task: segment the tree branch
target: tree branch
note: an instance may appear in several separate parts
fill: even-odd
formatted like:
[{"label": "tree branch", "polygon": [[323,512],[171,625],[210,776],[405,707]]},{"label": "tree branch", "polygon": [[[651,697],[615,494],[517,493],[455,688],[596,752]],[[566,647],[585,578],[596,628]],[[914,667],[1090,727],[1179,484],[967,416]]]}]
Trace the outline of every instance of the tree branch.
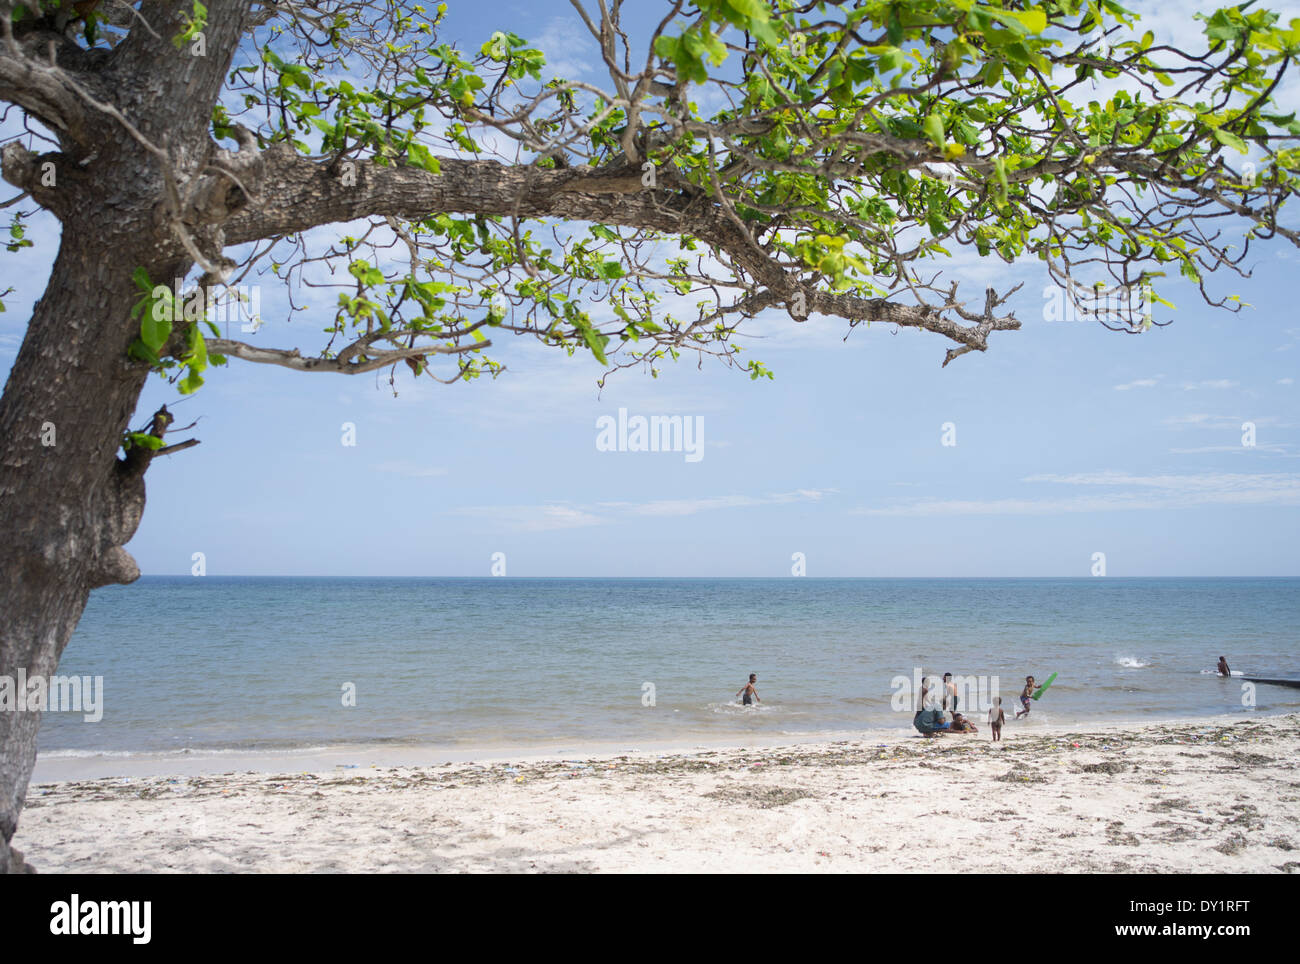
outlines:
[{"label": "tree branch", "polygon": [[0,17],[0,100],[17,105],[48,127],[74,142],[83,143],[88,141],[84,105],[66,82],[69,75],[56,59],[50,60],[50,52],[59,50],[67,44],[65,38],[53,33],[27,34],[20,40],[14,36],[10,17]]},{"label": "tree branch", "polygon": [[337,357],[305,357],[296,349],[272,349],[226,339],[208,339],[206,343],[209,351],[255,363],[273,365],[299,371],[359,374],[381,369],[407,359],[415,359],[430,355],[456,355],[490,347],[490,340],[462,346],[422,345],[401,349],[370,351],[358,363],[346,360],[357,351],[346,351]]}]

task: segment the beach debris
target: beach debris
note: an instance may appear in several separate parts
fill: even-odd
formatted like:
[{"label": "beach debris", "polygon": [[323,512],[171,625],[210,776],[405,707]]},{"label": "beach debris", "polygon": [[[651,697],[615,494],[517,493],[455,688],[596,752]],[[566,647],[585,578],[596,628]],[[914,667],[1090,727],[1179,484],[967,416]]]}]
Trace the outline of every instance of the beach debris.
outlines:
[{"label": "beach debris", "polygon": [[1216,846],[1213,849],[1226,855],[1233,855],[1238,853],[1246,847],[1248,842],[1244,835],[1238,833],[1232,835]]},{"label": "beach debris", "polygon": [[758,809],[768,809],[785,805],[797,800],[814,796],[811,792],[798,788],[764,787],[744,787],[742,788],[724,788],[708,792],[704,796],[725,802],[736,803],[745,803]]},{"label": "beach debris", "polygon": [[1031,771],[1022,768],[1020,769],[1013,769],[1002,775],[1003,776],[993,778],[1000,782],[1017,783],[1045,783],[1049,782],[1048,778],[1037,774]]},{"label": "beach debris", "polygon": [[1077,772],[1088,773],[1105,773],[1111,775],[1123,772],[1132,765],[1125,761],[1105,761],[1100,763],[1085,764],[1078,768]]},{"label": "beach debris", "polygon": [[1114,846],[1141,846],[1141,840],[1137,835],[1125,830],[1123,822],[1116,820],[1107,824],[1107,844]]}]

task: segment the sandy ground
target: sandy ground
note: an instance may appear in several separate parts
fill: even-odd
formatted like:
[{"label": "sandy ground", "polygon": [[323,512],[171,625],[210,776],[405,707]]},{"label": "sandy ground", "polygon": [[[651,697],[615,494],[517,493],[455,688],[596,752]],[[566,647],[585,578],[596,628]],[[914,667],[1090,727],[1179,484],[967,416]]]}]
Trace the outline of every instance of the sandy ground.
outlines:
[{"label": "sandy ground", "polygon": [[1055,731],[991,742],[983,726],[978,736],[853,742],[556,760],[335,769],[321,772],[129,777],[33,784],[14,844],[43,872],[468,872],[887,871],[955,873],[1076,872],[1300,872],[1300,716],[1245,721],[1221,719]]}]

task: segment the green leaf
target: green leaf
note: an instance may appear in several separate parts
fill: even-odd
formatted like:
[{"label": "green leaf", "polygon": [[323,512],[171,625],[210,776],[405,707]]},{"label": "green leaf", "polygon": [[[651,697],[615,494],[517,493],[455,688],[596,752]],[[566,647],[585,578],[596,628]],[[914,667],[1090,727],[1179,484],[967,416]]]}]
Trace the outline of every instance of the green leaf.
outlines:
[{"label": "green leaf", "polygon": [[1213,128],[1212,132],[1214,139],[1219,143],[1223,145],[1232,147],[1243,154],[1248,153],[1248,147],[1245,141],[1237,135],[1221,128]]},{"label": "green leaf", "polygon": [[1047,28],[1047,18],[1044,11],[1037,9],[1032,9],[1023,12],[1006,10],[987,10],[990,15],[1007,24],[1019,32],[1026,32],[1034,34],[1040,34]]},{"label": "green leaf", "polygon": [[901,45],[904,37],[904,31],[899,17],[898,6],[895,4],[890,4],[887,26],[887,35],[890,45],[897,47]]},{"label": "green leaf", "polygon": [[932,114],[925,118],[923,125],[924,131],[936,147],[942,148],[945,142],[944,133],[944,124],[942,119],[936,114]]},{"label": "green leaf", "polygon": [[136,432],[130,432],[125,435],[123,442],[123,448],[128,451],[132,448],[146,448],[152,451],[156,451],[163,447],[163,439],[148,433]]},{"label": "green leaf", "polygon": [[770,48],[779,47],[783,39],[768,19],[761,20],[755,19],[750,22],[748,31],[761,43]]},{"label": "green leaf", "polygon": [[149,301],[141,315],[140,328],[141,341],[154,353],[158,354],[166,344],[172,332],[170,304],[160,298]]},{"label": "green leaf", "polygon": [[187,370],[187,375],[178,383],[178,388],[181,393],[187,395],[194,393],[200,387],[204,384],[204,379],[192,367]]},{"label": "green leaf", "polygon": [[192,371],[200,372],[206,369],[208,362],[206,343],[199,326],[196,324],[191,326],[187,334],[188,346],[189,350],[185,359]]},{"label": "green leaf", "polygon": [[585,341],[595,358],[603,365],[609,364],[603,349],[608,338],[589,326],[585,326],[581,329]]},{"label": "green leaf", "polygon": [[1001,157],[994,158],[994,176],[997,189],[997,195],[999,206],[1006,203],[1008,188],[1008,181],[1006,175],[1005,160]]},{"label": "green leaf", "polygon": [[440,174],[440,162],[424,145],[412,141],[407,148],[407,160],[410,165],[422,168],[434,174]]}]

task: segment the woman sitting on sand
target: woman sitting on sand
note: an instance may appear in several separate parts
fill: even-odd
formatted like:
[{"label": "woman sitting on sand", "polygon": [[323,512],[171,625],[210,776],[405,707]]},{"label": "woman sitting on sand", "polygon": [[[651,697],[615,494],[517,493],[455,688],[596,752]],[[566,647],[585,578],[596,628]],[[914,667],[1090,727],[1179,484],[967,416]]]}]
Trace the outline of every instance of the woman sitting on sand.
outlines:
[{"label": "woman sitting on sand", "polygon": [[914,717],[914,726],[923,736],[930,737],[948,731],[950,725],[945,719],[943,712],[936,708],[918,710]]}]

